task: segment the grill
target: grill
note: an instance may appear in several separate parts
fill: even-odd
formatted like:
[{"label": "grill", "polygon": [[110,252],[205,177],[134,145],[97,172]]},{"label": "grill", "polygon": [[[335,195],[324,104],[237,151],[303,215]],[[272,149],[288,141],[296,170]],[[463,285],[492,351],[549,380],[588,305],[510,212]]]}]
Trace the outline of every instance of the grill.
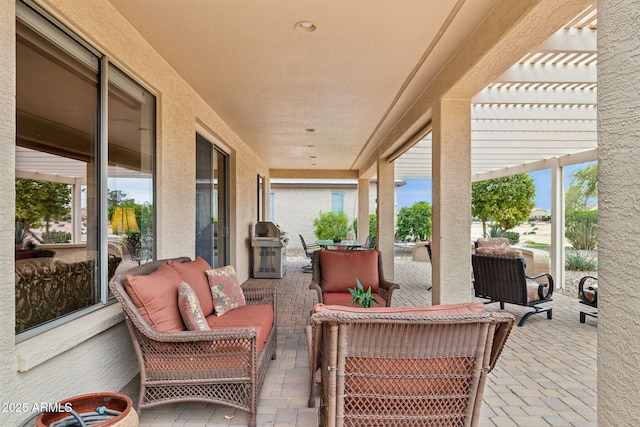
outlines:
[{"label": "grill", "polygon": [[253,264],[253,277],[258,278],[282,278],[285,273],[285,252],[288,241],[287,233],[280,230],[279,226],[272,222],[258,222],[255,226],[252,241],[254,263]]}]

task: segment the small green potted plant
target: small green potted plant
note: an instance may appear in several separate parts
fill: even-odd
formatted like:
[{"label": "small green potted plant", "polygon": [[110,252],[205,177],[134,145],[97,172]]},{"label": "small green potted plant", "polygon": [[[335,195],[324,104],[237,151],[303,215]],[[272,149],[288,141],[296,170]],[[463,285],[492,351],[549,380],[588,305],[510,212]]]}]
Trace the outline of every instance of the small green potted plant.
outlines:
[{"label": "small green potted plant", "polygon": [[361,282],[356,277],[356,288],[347,288],[353,297],[352,301],[353,305],[358,306],[362,308],[369,308],[379,303],[372,294],[370,286],[366,291]]}]

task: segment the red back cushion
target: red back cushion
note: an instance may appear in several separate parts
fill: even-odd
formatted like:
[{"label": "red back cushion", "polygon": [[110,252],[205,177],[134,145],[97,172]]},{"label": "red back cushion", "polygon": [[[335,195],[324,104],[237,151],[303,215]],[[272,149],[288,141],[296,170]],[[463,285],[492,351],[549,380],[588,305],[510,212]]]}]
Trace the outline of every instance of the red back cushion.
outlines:
[{"label": "red back cushion", "polygon": [[212,268],[203,258],[199,257],[195,260],[190,262],[181,263],[169,259],[168,264],[175,269],[182,278],[195,292],[197,296],[204,316],[206,317],[210,315],[214,312],[212,296],[205,271]]},{"label": "red back cushion", "polygon": [[137,276],[127,275],[125,286],[126,291],[139,312],[151,327],[160,332],[185,331],[185,327],[178,306],[178,289],[182,281],[181,276],[170,266],[164,264],[151,274]]},{"label": "red back cushion", "polygon": [[356,288],[356,278],[361,282],[365,290],[370,288],[373,293],[378,292],[379,282],[378,263],[379,251],[375,250],[351,251],[332,251],[322,250],[320,253],[321,281],[320,286],[323,292],[348,292],[348,288]]}]

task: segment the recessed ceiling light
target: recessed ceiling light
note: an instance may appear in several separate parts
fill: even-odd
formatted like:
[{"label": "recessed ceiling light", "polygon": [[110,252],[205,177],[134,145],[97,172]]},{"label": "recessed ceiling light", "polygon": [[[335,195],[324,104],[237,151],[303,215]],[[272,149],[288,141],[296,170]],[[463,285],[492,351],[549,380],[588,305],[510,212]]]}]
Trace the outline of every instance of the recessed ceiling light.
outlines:
[{"label": "recessed ceiling light", "polygon": [[301,21],[296,23],[294,27],[297,31],[302,32],[313,32],[317,30],[317,28],[316,24],[310,21]]}]

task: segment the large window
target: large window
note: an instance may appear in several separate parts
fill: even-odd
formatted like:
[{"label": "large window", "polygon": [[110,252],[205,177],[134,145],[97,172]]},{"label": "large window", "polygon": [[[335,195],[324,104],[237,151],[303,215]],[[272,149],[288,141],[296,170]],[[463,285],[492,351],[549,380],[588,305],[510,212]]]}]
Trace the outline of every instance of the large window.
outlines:
[{"label": "large window", "polygon": [[[108,303],[107,281],[117,269],[153,258],[153,172],[155,97],[102,58],[100,54],[22,3],[17,3],[16,40],[16,204],[15,221],[16,333],[22,339]],[[129,248],[134,240],[140,241],[138,254]],[[112,224],[127,224],[112,230]],[[119,212],[123,222],[117,222]]]}]

